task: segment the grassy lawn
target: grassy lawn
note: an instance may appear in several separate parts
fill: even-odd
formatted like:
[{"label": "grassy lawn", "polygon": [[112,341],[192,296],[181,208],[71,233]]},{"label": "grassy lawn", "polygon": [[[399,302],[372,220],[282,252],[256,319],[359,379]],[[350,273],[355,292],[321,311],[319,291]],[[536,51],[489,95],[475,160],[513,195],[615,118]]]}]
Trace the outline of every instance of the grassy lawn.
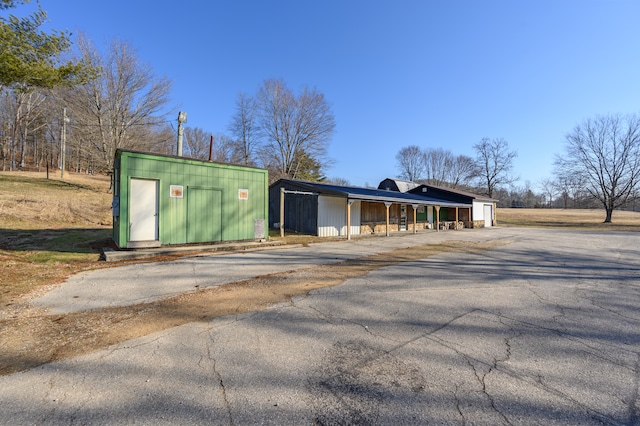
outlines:
[{"label": "grassy lawn", "polygon": [[111,235],[111,197],[108,177],[67,174],[63,181],[58,176],[47,179],[44,173],[0,172],[0,284],[0,308],[10,305],[19,296],[42,286],[62,281],[73,273],[100,266],[98,262],[101,248],[109,243]]},{"label": "grassy lawn", "polygon": [[605,216],[604,209],[525,209],[497,208],[497,221],[500,226],[520,226],[566,228],[612,231],[623,231],[640,232],[640,212],[618,211],[613,211],[612,223],[603,223]]}]

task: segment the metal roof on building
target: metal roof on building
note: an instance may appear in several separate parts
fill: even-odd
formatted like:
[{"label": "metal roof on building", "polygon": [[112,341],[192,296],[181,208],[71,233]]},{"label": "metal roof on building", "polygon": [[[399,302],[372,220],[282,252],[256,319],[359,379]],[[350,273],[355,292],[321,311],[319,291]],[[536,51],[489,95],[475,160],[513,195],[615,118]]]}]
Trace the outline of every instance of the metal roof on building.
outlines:
[{"label": "metal roof on building", "polygon": [[301,181],[286,179],[281,179],[270,186],[275,186],[279,183],[288,183],[318,194],[344,197],[353,200],[357,200],[375,202],[390,202],[396,204],[411,204],[427,206],[456,207],[468,208],[473,205],[469,203],[458,203],[420,195],[419,194],[405,193],[380,189],[367,188],[335,185]]},{"label": "metal roof on building", "polygon": [[400,179],[387,178],[380,182],[378,188],[383,190],[383,185],[387,182],[393,182],[400,192],[420,193],[429,192],[428,190],[431,189],[447,193],[481,201],[488,201],[497,202],[498,200],[487,196],[474,193],[457,188],[453,188],[428,184],[423,184],[411,181],[400,180]]},{"label": "metal roof on building", "polygon": [[388,181],[392,182],[397,188],[399,192],[405,193],[419,186],[419,184],[415,182],[411,181],[402,180],[398,179],[388,178],[379,183],[378,189],[387,189],[391,190],[390,188],[386,188],[382,185]]},{"label": "metal roof on building", "polygon": [[443,187],[434,185],[426,184],[422,184],[410,190],[415,192],[422,191],[425,187],[427,191],[431,188],[444,192],[482,201],[488,201],[497,202],[498,200],[487,196],[474,193],[455,188]]}]

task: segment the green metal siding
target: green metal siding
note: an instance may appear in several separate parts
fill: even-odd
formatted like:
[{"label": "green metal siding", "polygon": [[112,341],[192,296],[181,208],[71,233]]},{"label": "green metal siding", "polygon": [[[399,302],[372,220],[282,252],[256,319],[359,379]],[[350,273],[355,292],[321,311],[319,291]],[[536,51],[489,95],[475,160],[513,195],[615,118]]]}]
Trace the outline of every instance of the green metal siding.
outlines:
[{"label": "green metal siding", "polygon": [[192,243],[221,241],[223,225],[222,222],[222,195],[223,191],[219,188],[189,187],[187,197],[187,242]]},{"label": "green metal siding", "polygon": [[[247,240],[254,239],[254,221],[261,219],[267,221],[268,209],[268,176],[266,170],[246,167],[204,162],[191,159],[125,151],[118,151],[115,158],[119,160],[119,186],[120,216],[114,219],[114,239],[119,247],[124,247],[129,239],[128,225],[129,219],[128,213],[130,205],[129,190],[131,178],[157,179],[159,183],[159,239],[162,245],[197,242]],[[170,185],[178,185],[183,187],[183,198],[170,197]],[[248,199],[239,199],[239,189],[248,190]]]}]

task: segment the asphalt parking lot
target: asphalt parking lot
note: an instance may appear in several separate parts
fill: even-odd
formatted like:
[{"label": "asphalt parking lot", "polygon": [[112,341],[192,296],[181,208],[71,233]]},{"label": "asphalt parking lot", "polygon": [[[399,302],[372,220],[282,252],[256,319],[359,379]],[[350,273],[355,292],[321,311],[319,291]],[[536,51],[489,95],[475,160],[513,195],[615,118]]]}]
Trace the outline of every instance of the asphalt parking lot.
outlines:
[{"label": "asphalt parking lot", "polygon": [[[327,424],[455,424],[640,425],[640,234],[510,228],[499,228],[459,232],[425,233],[414,236],[332,243],[249,254],[195,257],[157,266],[161,272],[137,268],[135,278],[122,280],[131,270],[115,267],[76,277],[38,302],[59,312],[91,308],[103,298],[94,294],[102,285],[121,295],[102,302],[114,305],[156,298],[182,291],[168,285],[219,285],[235,280],[231,265],[248,274],[268,273],[357,257],[389,247],[449,240],[479,241],[502,239],[510,243],[481,254],[446,253],[373,271],[367,275],[263,311],[176,327],[86,355],[0,378],[0,424]],[[122,282],[145,289],[144,278],[158,284],[156,290],[126,292]]]}]

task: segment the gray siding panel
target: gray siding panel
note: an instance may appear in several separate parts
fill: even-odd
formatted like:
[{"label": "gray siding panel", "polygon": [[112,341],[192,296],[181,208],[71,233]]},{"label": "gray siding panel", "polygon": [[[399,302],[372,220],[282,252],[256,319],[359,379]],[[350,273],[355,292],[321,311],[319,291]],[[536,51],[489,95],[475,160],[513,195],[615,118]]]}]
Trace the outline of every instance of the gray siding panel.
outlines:
[{"label": "gray siding panel", "polygon": [[[317,220],[318,210],[317,203],[318,195],[308,195],[287,193],[285,196],[285,218],[284,222],[285,230],[303,234],[317,235]],[[269,228],[276,228],[276,223],[279,228],[280,217],[280,188],[284,187],[287,191],[305,191],[305,189],[286,182],[282,182],[269,188]]]}]

